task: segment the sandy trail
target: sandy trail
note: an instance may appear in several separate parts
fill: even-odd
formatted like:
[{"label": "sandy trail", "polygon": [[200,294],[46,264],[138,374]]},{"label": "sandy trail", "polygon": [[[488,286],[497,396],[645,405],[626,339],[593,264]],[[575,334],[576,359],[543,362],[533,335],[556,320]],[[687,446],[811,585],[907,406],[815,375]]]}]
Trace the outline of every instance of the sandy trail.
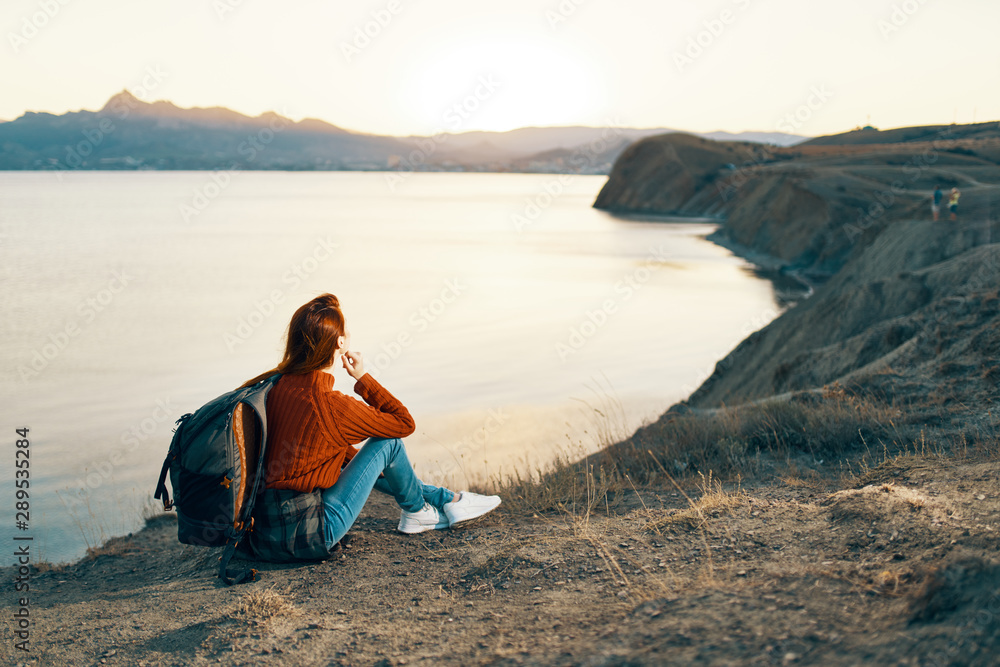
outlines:
[{"label": "sandy trail", "polygon": [[[375,498],[351,532],[349,547],[323,563],[263,565],[260,582],[229,588],[216,583],[213,552],[178,545],[173,518],[158,519],[140,534],[109,543],[96,558],[33,576],[31,653],[14,653],[8,641],[3,654],[10,663],[77,665],[315,665],[657,665],[661,664],[838,665],[992,665],[1000,645],[1000,536],[1000,493],[996,484],[1000,464],[911,456],[888,461],[845,488],[815,475],[795,476],[726,496],[693,496],[701,513],[694,512],[674,489],[647,488],[615,498],[608,514],[517,515],[505,510],[466,528],[403,536],[393,532],[398,513],[384,497]],[[3,597],[4,623],[12,625],[13,595]]]}]

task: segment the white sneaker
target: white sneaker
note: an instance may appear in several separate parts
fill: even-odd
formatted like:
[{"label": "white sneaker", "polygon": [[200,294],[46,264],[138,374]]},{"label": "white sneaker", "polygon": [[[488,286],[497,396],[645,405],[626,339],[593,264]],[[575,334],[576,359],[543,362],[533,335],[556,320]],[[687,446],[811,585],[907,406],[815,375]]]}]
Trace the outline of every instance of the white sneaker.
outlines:
[{"label": "white sneaker", "polygon": [[430,530],[441,529],[449,527],[449,518],[439,509],[430,504],[425,502],[424,507],[420,510],[416,512],[412,512],[402,511],[400,521],[398,525],[398,531],[404,533],[411,534],[418,533]]},{"label": "white sneaker", "polygon": [[501,498],[497,496],[486,496],[469,492],[463,490],[458,499],[444,505],[443,510],[451,526],[455,524],[477,518],[493,510],[501,504]]}]

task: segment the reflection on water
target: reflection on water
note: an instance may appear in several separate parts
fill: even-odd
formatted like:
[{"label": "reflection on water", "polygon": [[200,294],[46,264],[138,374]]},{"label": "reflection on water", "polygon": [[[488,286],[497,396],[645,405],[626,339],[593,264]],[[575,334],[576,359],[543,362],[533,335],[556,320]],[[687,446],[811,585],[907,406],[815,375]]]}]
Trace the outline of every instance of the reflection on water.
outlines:
[{"label": "reflection on water", "polygon": [[[604,177],[575,177],[546,209],[524,216],[552,176],[497,174],[412,174],[391,190],[382,173],[244,173],[189,212],[211,174],[184,172],[93,173],[0,173],[0,268],[6,301],[0,336],[4,372],[0,394],[9,415],[8,429],[27,425],[34,437],[32,467],[37,537],[50,560],[79,556],[84,544],[73,518],[117,533],[135,528],[135,510],[149,496],[176,418],[278,361],[283,331],[294,308],[324,290],[340,296],[356,348],[365,354],[369,369],[412,410],[419,428],[407,444],[421,476],[460,485],[519,466],[541,465],[558,451],[584,452],[597,446],[583,399],[597,386],[623,404],[627,431],[689,393],[738,341],[773,318],[779,309],[771,283],[745,270],[746,263],[703,239],[714,223],[619,220],[590,208]],[[348,392],[352,384],[341,370],[336,386]]]}]

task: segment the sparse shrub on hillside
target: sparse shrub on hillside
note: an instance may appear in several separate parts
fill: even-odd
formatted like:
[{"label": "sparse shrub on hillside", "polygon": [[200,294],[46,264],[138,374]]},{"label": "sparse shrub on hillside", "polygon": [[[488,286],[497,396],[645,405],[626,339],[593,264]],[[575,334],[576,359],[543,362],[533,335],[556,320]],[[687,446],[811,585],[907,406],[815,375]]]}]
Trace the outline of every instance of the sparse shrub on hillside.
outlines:
[{"label": "sparse shrub on hillside", "polygon": [[711,472],[723,479],[758,477],[784,467],[789,460],[806,458],[813,465],[838,465],[842,458],[858,453],[867,456],[904,445],[907,437],[897,429],[898,410],[875,399],[851,395],[835,385],[822,393],[804,393],[787,400],[773,400],[707,412],[669,413],[620,442],[576,463],[561,459],[535,477],[516,476],[492,481],[491,491],[502,494],[510,510],[537,512],[561,508],[582,511],[612,507],[619,494],[630,492],[633,484],[669,483],[668,476],[679,480]]},{"label": "sparse shrub on hillside", "polygon": [[[899,440],[900,436],[895,425],[897,410],[873,400],[850,396],[836,389],[824,395],[804,394],[788,400],[773,400],[703,413],[667,414],[654,424],[639,430],[633,437],[609,451],[619,467],[641,468],[656,473],[641,461],[655,458],[673,473],[713,472],[723,476],[760,474],[773,462],[808,455],[816,464],[833,461],[848,453],[871,447],[881,448]],[[633,478],[639,477],[639,470],[634,470]]]},{"label": "sparse shrub on hillside", "polygon": [[252,588],[235,601],[228,611],[230,618],[245,622],[251,625],[266,625],[278,616],[298,614],[298,609],[289,601],[289,597],[276,591],[273,585],[265,589],[261,587]]}]

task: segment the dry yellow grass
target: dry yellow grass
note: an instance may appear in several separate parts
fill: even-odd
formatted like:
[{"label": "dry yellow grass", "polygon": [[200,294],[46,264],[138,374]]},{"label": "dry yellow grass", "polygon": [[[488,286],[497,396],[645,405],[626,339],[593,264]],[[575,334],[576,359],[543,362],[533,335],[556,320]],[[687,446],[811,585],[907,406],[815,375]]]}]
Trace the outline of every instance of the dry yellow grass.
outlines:
[{"label": "dry yellow grass", "polygon": [[233,619],[243,621],[252,625],[265,625],[279,616],[298,615],[298,610],[285,597],[272,587],[257,587],[253,588],[240,597],[235,603],[230,615]]},{"label": "dry yellow grass", "polygon": [[728,514],[738,508],[748,504],[749,497],[742,489],[738,483],[735,489],[731,491],[726,491],[720,482],[712,478],[712,472],[707,476],[703,476],[699,488],[701,493],[697,500],[687,498],[689,504],[687,508],[650,521],[646,526],[647,530],[656,531],[665,528],[682,528],[688,530],[700,528],[704,526],[710,516]]},{"label": "dry yellow grass", "polygon": [[[559,456],[547,467],[527,476],[518,472],[506,477],[495,477],[481,488],[503,496],[509,511],[536,513],[565,510],[583,513],[604,509],[606,513],[637,485],[675,484],[707,475],[731,481],[741,478],[761,479],[784,474],[792,485],[810,486],[816,483],[815,468],[853,459],[847,474],[854,475],[860,461],[863,470],[903,449],[910,438],[895,425],[900,411],[883,403],[833,390],[821,394],[807,393],[789,398],[698,413],[664,415],[660,420],[613,444],[606,441],[619,433],[614,411],[604,406],[592,407],[595,422],[607,421],[607,425],[593,428],[602,448],[598,453],[577,461],[568,456]],[[712,489],[700,493],[710,503]]]}]

